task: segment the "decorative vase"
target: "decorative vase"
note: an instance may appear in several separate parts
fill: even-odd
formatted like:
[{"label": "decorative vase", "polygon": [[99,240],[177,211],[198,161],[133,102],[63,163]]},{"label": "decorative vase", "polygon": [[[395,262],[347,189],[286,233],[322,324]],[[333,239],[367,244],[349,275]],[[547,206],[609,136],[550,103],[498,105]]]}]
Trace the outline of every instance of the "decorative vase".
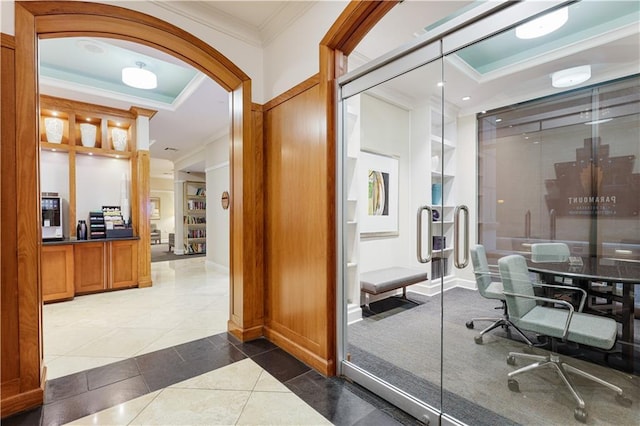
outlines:
[{"label": "decorative vase", "polygon": [[81,123],[80,125],[81,139],[82,145],[86,147],[95,147],[96,139],[96,130],[97,130],[96,126],[91,124],[85,123]]},{"label": "decorative vase", "polygon": [[113,148],[117,151],[125,151],[127,144],[127,130],[119,128],[112,128],[112,138]]},{"label": "decorative vase", "polygon": [[63,130],[63,122],[60,118],[48,117],[44,119],[47,142],[59,144],[62,140]]}]

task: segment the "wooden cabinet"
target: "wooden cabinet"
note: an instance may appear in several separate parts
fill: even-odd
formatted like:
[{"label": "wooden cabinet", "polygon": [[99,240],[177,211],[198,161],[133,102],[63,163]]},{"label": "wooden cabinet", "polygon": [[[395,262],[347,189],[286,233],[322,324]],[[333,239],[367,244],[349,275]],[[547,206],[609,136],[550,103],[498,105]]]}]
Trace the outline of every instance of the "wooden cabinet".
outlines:
[{"label": "wooden cabinet", "polygon": [[126,240],[124,241],[113,241],[108,243],[109,259],[109,288],[114,289],[124,288],[137,286],[138,282],[137,280],[138,274],[137,268],[138,266],[138,240]]},{"label": "wooden cabinet", "polygon": [[80,294],[102,291],[106,289],[107,276],[106,259],[107,261],[106,244],[103,242],[83,242],[74,245],[75,281],[75,293]]},{"label": "wooden cabinet", "polygon": [[74,298],[74,251],[72,245],[52,245],[43,247],[41,253],[41,264],[43,301],[46,302],[70,299]]}]

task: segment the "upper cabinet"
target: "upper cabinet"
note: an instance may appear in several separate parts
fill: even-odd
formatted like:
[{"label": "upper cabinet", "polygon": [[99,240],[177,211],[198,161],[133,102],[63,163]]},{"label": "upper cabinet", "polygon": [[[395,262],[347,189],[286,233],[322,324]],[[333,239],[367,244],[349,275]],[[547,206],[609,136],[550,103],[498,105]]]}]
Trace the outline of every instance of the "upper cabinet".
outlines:
[{"label": "upper cabinet", "polygon": [[135,130],[135,116],[133,112],[46,96],[40,96],[40,137],[41,147],[46,150],[57,151],[73,151],[79,154],[104,156],[116,158],[129,158],[136,149]]}]

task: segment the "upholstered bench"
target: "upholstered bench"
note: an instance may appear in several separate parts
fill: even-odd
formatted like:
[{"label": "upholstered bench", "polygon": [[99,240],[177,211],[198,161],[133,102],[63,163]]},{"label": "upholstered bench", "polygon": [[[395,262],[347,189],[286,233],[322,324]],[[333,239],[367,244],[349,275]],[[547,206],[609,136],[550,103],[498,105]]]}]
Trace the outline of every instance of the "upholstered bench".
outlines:
[{"label": "upholstered bench", "polygon": [[426,281],[428,278],[427,272],[416,269],[401,267],[392,267],[383,269],[366,272],[360,274],[360,280],[361,290],[365,295],[365,307],[370,310],[370,295],[375,295],[402,288],[402,298],[407,300],[406,290],[406,286]]}]

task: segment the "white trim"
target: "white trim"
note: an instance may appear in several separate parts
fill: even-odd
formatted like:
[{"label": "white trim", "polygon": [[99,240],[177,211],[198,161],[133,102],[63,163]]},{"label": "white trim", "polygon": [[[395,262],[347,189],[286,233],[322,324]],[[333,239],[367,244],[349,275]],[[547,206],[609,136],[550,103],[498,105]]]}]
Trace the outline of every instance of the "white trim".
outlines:
[{"label": "white trim", "polygon": [[230,162],[228,161],[227,161],[205,168],[205,172],[208,172],[230,166]]},{"label": "white trim", "polygon": [[347,311],[347,324],[350,325],[357,322],[362,320],[362,309],[359,305],[353,304],[348,304]]},{"label": "white trim", "polygon": [[174,254],[177,255],[184,255],[184,249],[177,249],[174,245]]},{"label": "white trim", "polygon": [[159,192],[168,193],[174,194],[175,192],[175,190],[157,189],[151,189],[150,192],[151,193]]}]

